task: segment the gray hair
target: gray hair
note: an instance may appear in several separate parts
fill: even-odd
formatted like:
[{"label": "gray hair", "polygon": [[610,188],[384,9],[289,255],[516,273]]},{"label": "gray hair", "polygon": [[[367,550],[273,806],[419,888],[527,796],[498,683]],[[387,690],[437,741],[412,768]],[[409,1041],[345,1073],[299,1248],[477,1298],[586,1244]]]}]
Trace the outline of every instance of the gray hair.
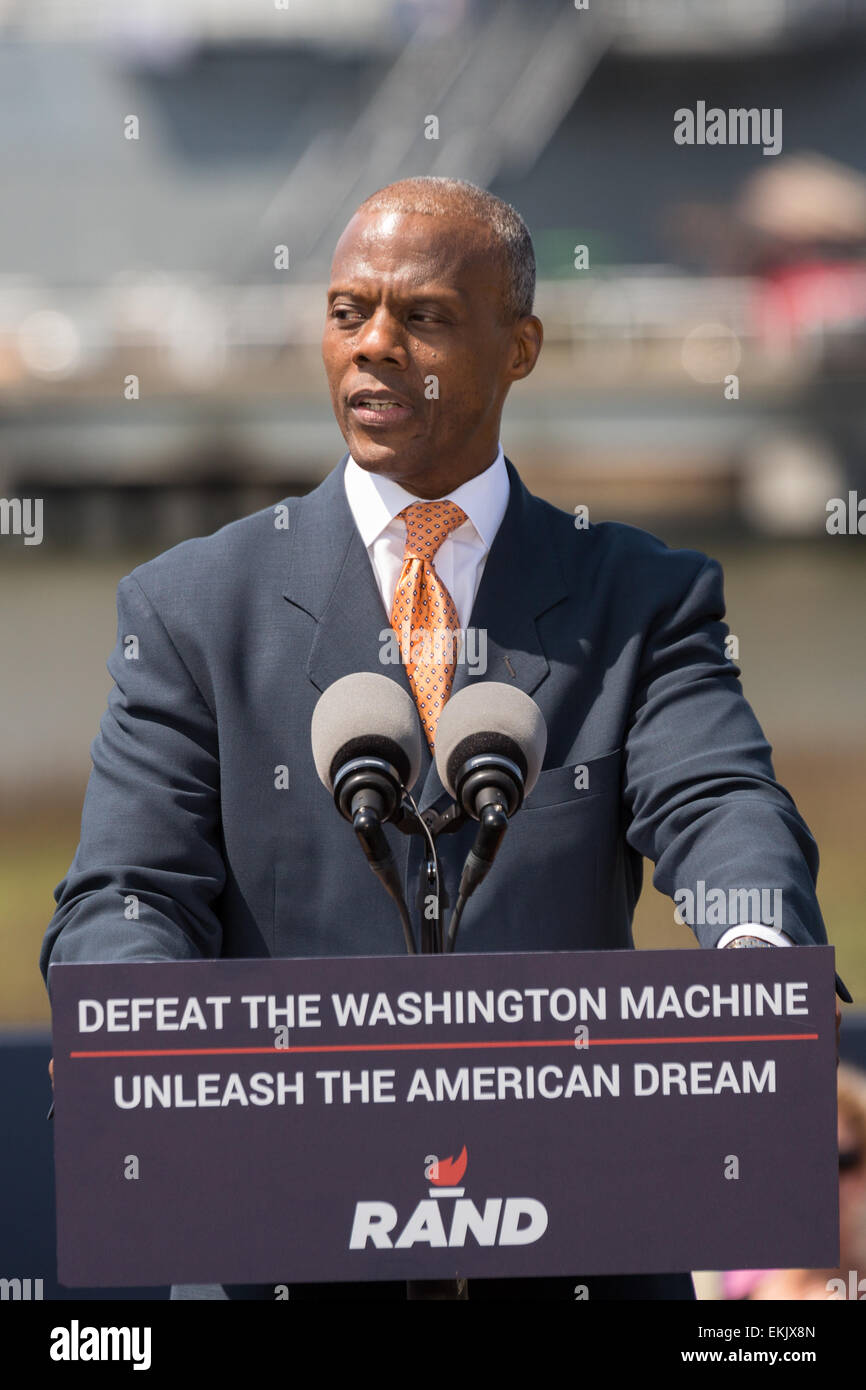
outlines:
[{"label": "gray hair", "polygon": [[459,214],[483,223],[500,252],[506,268],[503,307],[506,319],[510,321],[533,313],[536,271],[534,248],[528,228],[517,211],[503,200],[465,180],[431,176],[418,176],[393,183],[376,191],[360,204],[358,211],[364,209],[440,215]]}]

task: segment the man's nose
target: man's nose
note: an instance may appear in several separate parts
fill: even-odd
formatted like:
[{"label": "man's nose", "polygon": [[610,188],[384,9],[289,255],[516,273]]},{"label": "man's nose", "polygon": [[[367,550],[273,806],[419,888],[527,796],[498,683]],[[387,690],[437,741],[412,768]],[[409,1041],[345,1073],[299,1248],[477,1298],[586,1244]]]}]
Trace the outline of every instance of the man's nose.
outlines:
[{"label": "man's nose", "polygon": [[403,327],[395,317],[383,306],[373,312],[361,329],[357,337],[353,357],[354,362],[373,361],[389,361],[399,366],[406,366],[408,359],[408,354]]}]

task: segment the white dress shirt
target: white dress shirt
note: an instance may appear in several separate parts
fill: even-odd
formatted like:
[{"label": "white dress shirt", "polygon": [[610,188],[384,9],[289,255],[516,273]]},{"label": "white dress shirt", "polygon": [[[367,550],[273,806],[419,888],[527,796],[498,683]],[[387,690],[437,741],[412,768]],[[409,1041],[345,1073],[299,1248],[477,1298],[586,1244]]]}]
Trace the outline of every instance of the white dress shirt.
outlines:
[{"label": "white dress shirt", "polygon": [[[445,538],[434,558],[434,569],[453,599],[461,628],[467,628],[487,556],[507,508],[510,489],[501,443],[495,459],[485,471],[445,495],[463,510],[468,519]],[[406,525],[398,514],[410,504],[431,499],[418,498],[390,479],[364,470],[350,456],[344,474],[346,494],[356,524],[368,552],[389,622],[396,588],[403,566],[406,541]]]},{"label": "white dress shirt", "polygon": [[[495,459],[485,471],[445,495],[465,512],[467,519],[444,539],[433,560],[435,571],[453,599],[461,628],[467,628],[489,550],[507,509],[510,489],[501,442]],[[370,558],[389,624],[395,590],[403,567],[407,527],[398,514],[411,503],[432,499],[419,499],[392,480],[361,468],[350,455],[345,469],[344,483],[349,506]],[[763,925],[739,924],[727,930],[716,945],[723,948],[738,936],[753,935],[773,946],[789,946],[790,940],[783,933]]]}]

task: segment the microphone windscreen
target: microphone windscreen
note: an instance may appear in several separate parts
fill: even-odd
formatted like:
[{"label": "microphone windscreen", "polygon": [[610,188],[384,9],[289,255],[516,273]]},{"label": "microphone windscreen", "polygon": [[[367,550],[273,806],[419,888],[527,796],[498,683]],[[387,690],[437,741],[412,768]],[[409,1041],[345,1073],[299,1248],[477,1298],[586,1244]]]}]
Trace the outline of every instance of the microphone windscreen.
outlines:
[{"label": "microphone windscreen", "polygon": [[524,774],[525,794],[529,794],[536,782],[546,749],[547,731],[545,720],[537,704],[519,688],[496,682],[481,682],[462,688],[447,701],[438,721],[435,739],[435,760],[440,779],[451,795],[456,796],[454,780],[461,767],[469,757],[487,753],[500,753],[516,762]]},{"label": "microphone windscreen", "polygon": [[317,702],[311,722],[312,752],[318,776],[329,791],[333,791],[333,779],[340,767],[353,758],[368,756],[382,758],[396,768],[403,786],[410,789],[418,777],[421,761],[421,730],[417,707],[408,692],[388,677],[376,673],[358,672],[343,677],[327,688]]}]

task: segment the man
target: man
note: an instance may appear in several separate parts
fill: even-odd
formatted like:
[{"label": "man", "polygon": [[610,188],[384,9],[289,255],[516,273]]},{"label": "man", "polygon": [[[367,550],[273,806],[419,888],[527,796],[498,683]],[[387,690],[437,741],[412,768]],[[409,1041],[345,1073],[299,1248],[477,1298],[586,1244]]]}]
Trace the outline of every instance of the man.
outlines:
[{"label": "man", "polygon": [[[44,943],[42,969],[52,961],[387,954],[403,950],[397,919],[314,774],[309,725],[319,693],[350,671],[377,671],[398,681],[416,698],[428,748],[414,792],[422,811],[444,812],[451,803],[431,760],[438,717],[447,698],[474,678],[513,683],[537,700],[549,728],[545,764],[489,875],[466,909],[460,942],[471,952],[628,948],[643,854],[654,860],[660,890],[780,886],[784,894],[784,923],[694,924],[701,945],[816,943],[827,939],[815,895],[816,847],[789,796],[775,781],[767,744],[725,655],[721,571],[695,551],[672,551],[642,531],[612,523],[577,531],[570,516],[529,495],[498,444],[502,407],[510,386],[533,371],[543,330],[533,313],[534,261],[529,233],[513,209],[468,184],[418,178],[384,188],[361,205],[336,246],[322,346],[332,403],[350,453],[314,492],[182,545],[137,569],[120,584],[118,646],[108,665],[116,683],[96,741],[79,845]],[[428,632],[437,624],[475,632],[485,668],[413,645],[407,665],[389,663],[391,631]],[[692,1297],[689,1277],[588,1280],[590,1297]],[[472,1282],[470,1297],[572,1297],[575,1279]],[[422,867],[422,841],[385,828],[414,903]],[[452,896],[475,829],[470,825],[439,840],[446,888]],[[406,1297],[401,1286],[369,1285],[351,1290],[354,1297]],[[291,1296],[344,1297],[346,1287],[293,1288]],[[273,1297],[272,1289],[229,1290],[232,1297]],[[199,1288],[187,1296],[227,1296]]]}]

